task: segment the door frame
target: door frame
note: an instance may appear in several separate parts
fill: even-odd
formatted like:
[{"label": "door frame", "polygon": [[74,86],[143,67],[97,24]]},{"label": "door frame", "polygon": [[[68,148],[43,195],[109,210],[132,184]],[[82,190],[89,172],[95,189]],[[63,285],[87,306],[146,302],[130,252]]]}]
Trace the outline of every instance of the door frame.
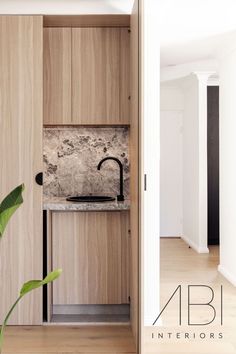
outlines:
[{"label": "door frame", "polygon": [[145,327],[150,327],[159,313],[159,236],[160,238],[159,223],[160,214],[159,205],[160,146],[159,131],[159,118],[160,104],[159,100],[160,80],[159,69],[160,65],[159,52],[158,23],[158,1],[154,0],[140,0],[139,8],[140,24],[140,55],[140,64],[139,68],[140,76],[140,91],[139,95],[140,107],[140,210],[140,353],[145,353]]}]

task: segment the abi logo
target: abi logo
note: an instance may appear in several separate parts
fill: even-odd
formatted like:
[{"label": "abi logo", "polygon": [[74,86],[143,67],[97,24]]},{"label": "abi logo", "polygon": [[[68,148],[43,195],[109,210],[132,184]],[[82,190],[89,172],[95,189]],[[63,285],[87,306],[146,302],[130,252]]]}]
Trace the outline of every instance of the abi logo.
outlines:
[{"label": "abi logo", "polygon": [[[190,326],[201,326],[208,325],[212,323],[219,317],[220,324],[223,325],[223,288],[222,284],[217,292],[217,296],[215,296],[215,292],[213,288],[209,286],[205,285],[187,285],[187,303],[185,304],[185,308],[187,311],[187,324]],[[153,323],[153,327],[170,303],[175,297],[178,297],[178,322],[180,326],[182,325],[183,301],[182,290],[182,286],[179,284]],[[204,313],[211,316],[210,320],[206,322],[200,321],[192,320],[192,315],[194,311],[199,310],[199,314],[201,314],[201,319]],[[201,298],[200,291],[207,292],[207,300],[199,300],[194,302],[193,297],[194,292],[198,294],[198,298]],[[217,305],[215,305],[215,300],[217,300]]]}]

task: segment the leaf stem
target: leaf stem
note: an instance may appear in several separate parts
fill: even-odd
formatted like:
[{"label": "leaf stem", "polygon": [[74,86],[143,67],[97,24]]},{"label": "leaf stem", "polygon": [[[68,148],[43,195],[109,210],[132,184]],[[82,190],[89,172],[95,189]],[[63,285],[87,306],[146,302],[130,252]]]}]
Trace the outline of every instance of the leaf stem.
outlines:
[{"label": "leaf stem", "polygon": [[10,309],[5,318],[3,323],[1,327],[0,334],[0,354],[2,353],[3,340],[4,332],[6,326],[9,318],[15,307],[22,297],[23,296],[19,296],[18,298]]}]

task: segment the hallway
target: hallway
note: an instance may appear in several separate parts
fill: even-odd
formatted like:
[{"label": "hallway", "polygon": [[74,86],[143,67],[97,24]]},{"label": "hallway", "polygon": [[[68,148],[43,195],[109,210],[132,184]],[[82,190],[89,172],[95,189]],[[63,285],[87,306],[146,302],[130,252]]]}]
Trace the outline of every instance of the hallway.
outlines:
[{"label": "hallway", "polygon": [[[218,246],[210,246],[210,254],[199,254],[190,248],[184,241],[179,238],[166,238],[161,240],[160,257],[161,255],[161,287],[160,292],[161,310],[165,305],[178,286],[181,285],[182,295],[182,325],[179,327],[179,292],[177,291],[170,303],[166,308],[161,317],[162,326],[149,328],[146,332],[148,345],[146,353],[154,353],[169,354],[173,353],[204,354],[218,353],[223,354],[236,353],[236,307],[235,300],[236,290],[217,270],[219,258],[218,251]],[[212,288],[214,292],[214,297],[212,304],[216,310],[216,317],[213,323],[209,325],[187,326],[188,320],[187,314],[188,304],[187,293],[188,295],[188,285],[206,285]],[[191,319],[192,323],[205,323],[211,320],[213,316],[210,307],[204,306],[191,306]],[[192,287],[190,303],[206,303],[210,301],[211,295],[211,289],[200,287],[196,288]],[[220,300],[221,284],[223,287],[223,324],[221,327],[220,304]],[[150,336],[151,330],[155,337],[150,340]],[[222,333],[223,338],[219,340],[220,333]],[[205,337],[200,339],[200,334]],[[167,337],[172,333],[170,338]]]}]

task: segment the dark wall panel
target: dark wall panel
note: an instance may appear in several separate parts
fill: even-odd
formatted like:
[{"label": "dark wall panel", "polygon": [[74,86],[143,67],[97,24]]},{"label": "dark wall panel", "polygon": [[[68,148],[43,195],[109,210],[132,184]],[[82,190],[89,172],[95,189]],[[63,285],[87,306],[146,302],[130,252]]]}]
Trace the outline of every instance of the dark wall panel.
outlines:
[{"label": "dark wall panel", "polygon": [[207,139],[208,151],[207,155],[208,159],[208,245],[215,245],[219,244],[219,86],[209,86],[207,90],[207,109],[208,121],[207,123],[208,135]]}]

